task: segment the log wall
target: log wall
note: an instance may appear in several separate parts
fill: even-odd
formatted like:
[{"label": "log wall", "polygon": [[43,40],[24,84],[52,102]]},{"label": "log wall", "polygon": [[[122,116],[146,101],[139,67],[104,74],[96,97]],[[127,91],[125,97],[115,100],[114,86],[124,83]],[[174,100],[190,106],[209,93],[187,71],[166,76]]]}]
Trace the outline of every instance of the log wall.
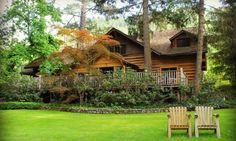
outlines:
[{"label": "log wall", "polygon": [[[186,74],[188,78],[188,82],[190,82],[190,83],[194,80],[195,74],[196,59],[196,55],[194,54],[190,55],[174,56],[160,56],[154,53],[152,53],[152,70],[157,72],[161,71],[161,68],[166,68],[171,67],[169,68],[176,67],[178,72],[180,68],[183,68],[183,70]],[[125,60],[132,64],[137,65],[142,71],[144,68],[144,51],[143,46],[142,46],[139,44],[132,41],[126,37],[122,35],[113,33],[113,38],[123,44],[126,44],[126,54],[123,54]],[[203,56],[203,70],[206,70],[206,58],[204,53]],[[191,39],[191,47],[196,47],[196,43],[195,45],[196,40],[195,39]]]}]

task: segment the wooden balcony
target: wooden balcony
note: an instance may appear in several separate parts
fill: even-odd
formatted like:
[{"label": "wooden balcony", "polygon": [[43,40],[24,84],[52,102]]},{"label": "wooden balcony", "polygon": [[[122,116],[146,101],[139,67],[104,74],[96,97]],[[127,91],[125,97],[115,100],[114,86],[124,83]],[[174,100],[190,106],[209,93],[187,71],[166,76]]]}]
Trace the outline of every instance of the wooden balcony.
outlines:
[{"label": "wooden balcony", "polygon": [[170,70],[170,71],[154,72],[149,73],[141,72],[137,72],[137,77],[142,78],[148,75],[150,75],[154,80],[155,84],[163,86],[172,86],[183,85],[187,85],[188,83],[188,79],[186,75],[183,71],[175,71]]}]

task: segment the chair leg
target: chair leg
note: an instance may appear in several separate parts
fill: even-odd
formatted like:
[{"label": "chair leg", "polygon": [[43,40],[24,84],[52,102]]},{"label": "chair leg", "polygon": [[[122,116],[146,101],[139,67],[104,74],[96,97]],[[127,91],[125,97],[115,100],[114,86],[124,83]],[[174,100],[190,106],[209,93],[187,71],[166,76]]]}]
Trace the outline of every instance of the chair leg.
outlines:
[{"label": "chair leg", "polygon": [[171,129],[168,125],[168,138],[171,138]]},{"label": "chair leg", "polygon": [[220,138],[221,137],[220,130],[219,117],[220,116],[216,117],[216,130],[217,138]]},{"label": "chair leg", "polygon": [[219,127],[216,127],[216,132],[217,138],[221,138],[220,129]]},{"label": "chair leg", "polygon": [[188,131],[188,135],[191,139],[192,136],[192,133],[191,126],[188,126],[190,127],[186,130]]},{"label": "chair leg", "polygon": [[195,125],[195,137],[197,137],[198,139],[199,135],[199,130]]}]

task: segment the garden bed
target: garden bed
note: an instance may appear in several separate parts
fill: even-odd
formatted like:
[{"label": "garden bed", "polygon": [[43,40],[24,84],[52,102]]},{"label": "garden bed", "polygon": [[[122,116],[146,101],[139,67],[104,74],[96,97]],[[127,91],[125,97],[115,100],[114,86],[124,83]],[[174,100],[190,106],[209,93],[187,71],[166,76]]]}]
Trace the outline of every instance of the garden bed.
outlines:
[{"label": "garden bed", "polygon": [[166,112],[167,110],[167,108],[129,108],[111,107],[103,108],[87,107],[83,107],[76,105],[53,104],[35,103],[31,102],[4,102],[0,103],[0,110],[4,110],[21,109],[31,109],[52,110],[64,111],[69,112],[87,113],[96,114],[113,114],[111,113],[118,114],[126,114],[145,113],[153,113]]},{"label": "garden bed", "polygon": [[[0,110],[11,110],[18,109],[43,110],[53,110],[71,112],[83,113],[98,114],[128,114],[147,113],[154,113],[167,112],[168,107],[175,106],[184,106],[182,105],[171,104],[167,105],[162,105],[162,107],[132,107],[134,108],[126,107],[107,107],[103,108],[95,107],[84,107],[79,105],[73,104],[75,105],[65,104],[58,104],[52,103],[48,104],[44,103],[26,102],[0,102]],[[194,110],[195,105],[190,105],[192,106],[185,106],[190,110]],[[205,105],[208,106],[212,106],[216,109],[227,108],[225,107],[218,107],[211,105]]]}]

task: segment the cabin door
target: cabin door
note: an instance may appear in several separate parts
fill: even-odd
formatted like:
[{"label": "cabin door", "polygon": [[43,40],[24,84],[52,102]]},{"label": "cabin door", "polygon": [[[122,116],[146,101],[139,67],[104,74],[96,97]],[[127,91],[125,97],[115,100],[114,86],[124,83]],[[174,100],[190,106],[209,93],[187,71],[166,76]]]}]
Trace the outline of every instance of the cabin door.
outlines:
[{"label": "cabin door", "polygon": [[162,83],[165,85],[173,85],[177,84],[177,67],[172,67],[168,68],[161,68],[161,73]]}]

